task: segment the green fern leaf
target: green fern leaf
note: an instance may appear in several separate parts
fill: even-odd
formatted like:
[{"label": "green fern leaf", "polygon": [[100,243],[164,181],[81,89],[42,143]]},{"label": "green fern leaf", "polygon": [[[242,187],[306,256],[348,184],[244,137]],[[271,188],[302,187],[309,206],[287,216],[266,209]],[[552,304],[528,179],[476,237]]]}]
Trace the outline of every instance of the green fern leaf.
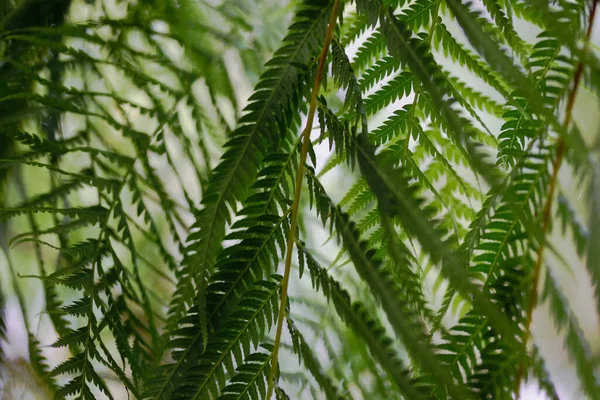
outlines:
[{"label": "green fern leaf", "polygon": [[225,235],[225,224],[231,220],[229,207],[235,208],[235,202],[242,200],[246,197],[252,181],[257,174],[259,165],[269,150],[273,150],[275,144],[285,137],[286,127],[285,123],[292,118],[292,113],[302,91],[304,80],[304,71],[299,70],[298,65],[307,65],[310,60],[311,51],[323,37],[329,11],[328,4],[312,0],[306,2],[299,12],[282,47],[275,55],[258,85],[244,116],[239,121],[240,127],[233,133],[221,162],[214,170],[203,198],[204,207],[200,212],[193,227],[197,231],[189,235],[182,273],[186,278],[181,279],[169,313],[174,320],[180,318],[194,297],[200,302],[199,315],[202,321],[201,329],[205,332],[205,279],[216,258],[221,242]]},{"label": "green fern leaf", "polygon": [[[266,388],[264,382],[270,366],[271,354],[262,352],[255,352],[246,357],[243,364],[236,369],[236,374],[230,378],[229,383],[223,390],[218,400],[251,399],[257,399],[266,397]],[[270,352],[272,349],[272,345],[264,343],[260,345]]]}]

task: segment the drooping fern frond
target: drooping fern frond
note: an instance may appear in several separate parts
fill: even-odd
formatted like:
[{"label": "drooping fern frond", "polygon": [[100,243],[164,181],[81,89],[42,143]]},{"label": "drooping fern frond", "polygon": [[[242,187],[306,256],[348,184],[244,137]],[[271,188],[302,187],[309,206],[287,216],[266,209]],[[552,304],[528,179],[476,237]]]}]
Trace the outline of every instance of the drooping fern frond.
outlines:
[{"label": "drooping fern frond", "polygon": [[[283,46],[270,62],[270,69],[263,74],[244,116],[240,120],[241,126],[232,133],[221,162],[214,170],[208,186],[203,196],[203,208],[196,219],[196,232],[189,236],[182,280],[185,286],[179,288],[170,314],[179,319],[183,304],[188,304],[195,297],[201,302],[200,311],[200,318],[205,319],[205,288],[206,270],[210,271],[225,233],[225,224],[231,220],[228,207],[235,209],[235,200],[240,201],[244,199],[252,182],[257,174],[259,165],[269,151],[277,150],[277,143],[284,140],[288,125],[293,118],[292,112],[298,103],[298,98],[303,89],[304,75],[310,61],[311,50],[315,48],[323,35],[329,11],[327,4],[307,2],[292,25]],[[194,283],[196,291],[191,286],[190,277]]]},{"label": "drooping fern frond", "polygon": [[[256,352],[249,355],[240,366],[236,369],[236,373],[230,380],[229,384],[223,389],[223,394],[218,398],[222,400],[235,399],[249,399],[263,397],[266,395],[266,390],[265,381],[271,358],[270,353]],[[265,344],[260,345],[270,352],[272,350],[272,346]]]},{"label": "drooping fern frond", "polygon": [[358,303],[352,303],[347,292],[341,288],[339,283],[334,280],[329,275],[308,253],[302,255],[306,250],[301,247],[301,258],[306,257],[306,262],[311,274],[311,279],[315,288],[322,290],[327,299],[332,301],[340,318],[362,339],[371,353],[381,365],[403,394],[417,398],[422,396],[417,388],[412,386],[410,379],[400,359],[398,359],[390,345],[390,339],[385,336],[385,331],[376,320],[368,316],[362,305]]},{"label": "drooping fern frond", "polygon": [[331,381],[320,368],[317,360],[310,347],[302,335],[297,329],[292,322],[288,319],[287,323],[292,342],[293,349],[296,354],[298,354],[299,361],[302,361],[313,376],[321,388],[323,388],[327,398],[336,399],[344,398],[337,392],[335,387]]},{"label": "drooping fern frond", "polygon": [[253,288],[247,291],[242,299],[237,305],[237,311],[230,315],[208,343],[207,351],[202,352],[198,312],[192,308],[188,315],[181,323],[180,327],[173,332],[174,338],[169,345],[174,351],[175,362],[161,366],[153,374],[151,379],[147,381],[147,387],[144,393],[144,398],[201,398],[208,393],[217,393],[223,387],[225,369],[233,372],[233,361],[241,362],[241,358],[250,354],[250,343],[258,347],[256,342],[273,323],[276,310],[273,306],[280,286],[278,278],[274,281],[258,281]]},{"label": "drooping fern frond", "polygon": [[571,311],[565,308],[566,300],[560,298],[562,295],[554,277],[548,273],[545,280],[545,285],[543,295],[548,297],[551,307],[555,324],[559,329],[563,328],[566,329],[566,333],[564,345],[569,349],[569,354],[574,358],[576,370],[584,393],[588,396],[593,399],[598,397],[597,386],[597,379],[594,372],[595,368],[591,359],[591,352],[586,339],[583,334],[579,325]]}]

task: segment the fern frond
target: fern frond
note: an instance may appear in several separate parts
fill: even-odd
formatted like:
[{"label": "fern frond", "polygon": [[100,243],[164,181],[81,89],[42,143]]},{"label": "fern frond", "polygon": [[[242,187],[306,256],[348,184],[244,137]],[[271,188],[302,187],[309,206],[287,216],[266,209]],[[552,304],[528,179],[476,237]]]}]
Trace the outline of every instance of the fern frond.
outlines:
[{"label": "fern frond", "polygon": [[303,336],[294,324],[292,320],[288,316],[287,320],[288,330],[292,340],[292,346],[294,353],[298,354],[299,362],[304,362],[304,364],[313,376],[326,395],[327,399],[342,399],[343,397],[338,392],[330,378],[324,372],[317,358],[313,352],[309,344],[305,340]]},{"label": "fern frond", "polygon": [[[102,357],[96,344],[95,339],[99,333],[97,322],[92,309],[93,304],[103,309],[103,304],[96,298],[94,278],[93,274],[94,270],[91,266],[84,266],[79,271],[64,276],[59,282],[64,285],[76,289],[82,289],[87,288],[90,292],[92,298],[84,295],[74,307],[73,305],[63,308],[63,312],[70,312],[75,316],[84,314],[87,320],[84,325],[76,329],[70,329],[61,336],[52,346],[56,347],[71,346],[84,349],[52,370],[52,376],[67,373],[74,375],[67,383],[56,391],[55,398],[65,398],[71,395],[76,395],[84,399],[90,399],[94,398],[92,387],[97,388],[110,399],[113,398],[103,379],[98,375],[93,366],[92,360],[100,361]],[[53,280],[53,275],[48,278]]]},{"label": "fern frond", "polygon": [[199,212],[193,228],[195,232],[189,235],[182,273],[186,278],[181,279],[169,313],[175,319],[179,319],[194,297],[200,301],[199,316],[205,322],[205,292],[207,271],[210,271],[225,234],[225,226],[231,219],[229,208],[236,209],[236,202],[244,199],[258,171],[259,165],[269,151],[274,150],[286,133],[287,128],[286,123],[290,121],[304,86],[305,72],[298,67],[309,64],[312,50],[322,41],[329,13],[329,5],[321,2],[307,1],[298,13],[283,46],[275,55],[257,86],[244,115],[239,121],[240,127],[232,133],[221,162],[214,170],[202,199],[204,208]]},{"label": "fern frond", "polygon": [[[471,2],[465,4],[452,0],[448,4],[464,31],[473,46],[492,67],[496,70],[517,90],[527,99],[534,113],[539,115],[548,117],[551,115],[544,105],[544,101],[534,88],[529,77],[525,76],[522,72],[488,35],[486,35],[478,21],[478,12],[472,11]],[[561,133],[560,124],[555,120],[551,120],[551,125]]]},{"label": "fern frond", "polygon": [[[403,225],[408,232],[418,238],[425,251],[429,253],[434,261],[441,260],[441,272],[451,281],[466,272],[459,266],[460,255],[453,254],[448,245],[439,239],[439,234],[435,233],[437,228],[429,221],[427,215],[428,211],[420,208],[418,202],[412,194],[415,192],[415,187],[410,185],[403,179],[394,178],[392,174],[381,167],[380,163],[372,156],[373,152],[368,150],[368,145],[363,143],[359,150],[359,161],[363,173],[370,180],[369,184],[377,195],[381,212],[390,216],[396,216],[400,218]],[[506,329],[508,325],[499,315],[498,310],[473,287],[468,284],[466,279],[460,279],[461,283],[455,282],[455,284],[475,299],[480,307],[498,323],[505,326],[500,329]]]},{"label": "fern frond", "polygon": [[[200,359],[192,360],[185,370],[181,378],[181,382],[172,393],[173,399],[201,399],[209,392],[215,397],[224,383],[222,377],[225,370],[232,371],[232,360],[242,363],[242,357],[250,355],[250,342],[256,347],[259,343],[260,337],[273,325],[277,311],[277,297],[280,287],[280,277],[275,276],[274,280],[257,282],[252,290],[246,292],[237,306],[237,310],[224,322],[217,335],[209,338],[207,348]],[[184,327],[174,333],[181,336],[181,340],[175,341],[176,346],[187,343],[194,345],[184,338],[190,330],[198,331],[197,322],[195,328]],[[195,347],[199,344],[196,340]],[[145,395],[151,395],[151,391]]]},{"label": "fern frond", "polygon": [[402,72],[389,81],[380,89],[365,99],[365,108],[368,115],[372,115],[389,105],[393,102],[406,96],[411,92],[413,82],[411,74],[406,72]]},{"label": "fern frond", "polygon": [[328,300],[332,301],[339,316],[348,326],[353,328],[358,336],[365,342],[371,353],[378,361],[401,391],[406,395],[416,399],[425,397],[420,389],[414,386],[402,362],[395,354],[390,345],[391,343],[380,323],[369,315],[361,304],[351,302],[348,293],[341,288],[340,284],[331,278],[325,269],[319,266],[312,256],[301,246],[301,258],[306,258],[307,265],[311,274],[311,280],[315,289],[321,290]]},{"label": "fern frond", "polygon": [[[279,279],[276,275],[273,280],[256,282],[242,297],[236,306],[235,311],[225,318],[214,334],[209,337],[207,350],[205,352],[202,343],[203,333],[199,326],[198,312],[192,308],[184,319],[180,321],[180,325],[173,333],[169,346],[173,351],[174,363],[158,366],[147,379],[143,398],[188,398],[192,396],[199,397],[209,392],[216,395],[224,384],[224,370],[233,371],[232,356],[239,364],[243,354],[249,354],[251,341],[256,347],[265,330],[273,324],[276,313],[276,296],[280,286]],[[220,339],[221,335],[227,336],[227,340]],[[214,384],[218,381],[219,385]]]},{"label": "fern frond", "polygon": [[600,232],[600,193],[598,193],[598,183],[600,180],[600,173],[598,165],[596,164],[590,180],[590,190],[589,188],[590,197],[589,234],[589,244],[587,248],[587,256],[586,267],[588,272],[592,277],[595,296],[596,294],[596,309],[600,311],[600,282],[599,278],[600,274],[600,255],[598,254],[598,250],[593,244],[595,239],[599,238]]},{"label": "fern frond", "polygon": [[497,178],[488,175],[488,170],[482,162],[481,157],[477,155],[476,146],[468,139],[469,135],[464,122],[459,118],[451,107],[451,102],[447,99],[451,96],[440,82],[442,75],[429,52],[428,44],[422,40],[412,38],[412,33],[405,24],[394,15],[393,11],[380,1],[375,2],[361,1],[357,3],[360,10],[366,13],[373,21],[380,21],[384,34],[387,38],[387,45],[391,55],[398,58],[407,64],[411,71],[429,95],[428,97],[432,103],[434,112],[440,115],[447,125],[447,130],[456,145],[467,153],[474,168],[490,181],[494,182]]},{"label": "fern frond", "polygon": [[[435,0],[425,0],[410,4],[406,7],[403,7],[398,15],[399,19],[417,33],[420,28],[428,24],[434,17],[434,12],[439,1]],[[368,38],[361,46],[358,50],[353,65],[358,72],[368,73],[368,70],[365,71],[366,67],[379,55],[383,54],[386,44],[385,38],[383,37],[382,33],[379,29],[372,33]],[[367,18],[362,20],[364,25],[363,29],[365,29],[374,22]],[[393,7],[392,3],[387,5]]]},{"label": "fern frond", "polygon": [[595,374],[595,367],[592,360],[592,354],[589,344],[583,335],[580,325],[573,314],[566,300],[560,290],[555,278],[551,272],[547,272],[542,297],[549,301],[549,306],[555,325],[559,329],[566,329],[566,334],[564,340],[564,345],[569,351],[570,357],[574,363],[583,390],[589,398],[594,399],[600,398],[598,391],[598,383]]},{"label": "fern frond", "polygon": [[[347,216],[338,209],[324,193],[321,187],[317,192],[321,198],[317,203],[317,211],[322,215],[331,215],[332,224],[336,225],[336,230],[341,237],[345,247],[353,261],[358,273],[366,282],[379,300],[390,322],[396,333],[403,341],[409,352],[422,367],[430,371],[434,371],[439,376],[444,376],[426,337],[423,326],[417,319],[408,317],[410,310],[396,300],[400,297],[391,284],[390,276],[381,269],[381,261],[375,258],[372,250],[366,251],[364,242],[360,242],[358,234],[353,223],[349,221]],[[455,387],[450,381],[444,379],[450,390],[460,394],[460,389]],[[410,326],[404,325],[408,321],[412,321]],[[318,185],[315,181],[314,185]]]},{"label": "fern frond", "polygon": [[[572,69],[573,61],[562,54],[558,41],[545,32],[538,36],[539,40],[535,45],[532,53],[528,62],[528,67],[532,69],[534,78],[536,83],[535,87],[543,94],[546,105],[549,109],[555,108],[566,92]],[[535,138],[539,135],[540,121],[531,115],[531,105],[527,100],[516,95],[514,100],[519,106],[505,111],[504,118],[508,120],[503,127],[503,131],[499,137],[500,139],[499,161],[506,165],[512,165],[520,155],[528,140]]]},{"label": "fern frond", "polygon": [[576,212],[573,204],[571,204],[565,194],[562,193],[557,196],[557,205],[556,218],[561,222],[561,230],[564,237],[567,233],[567,228],[568,226],[573,237],[574,243],[579,257],[582,257],[586,251],[589,241],[588,240],[590,235],[587,229],[579,218]]},{"label": "fern frond", "polygon": [[241,239],[240,243],[224,251],[215,265],[216,272],[209,279],[207,290],[207,298],[208,320],[213,328],[218,326],[227,311],[227,307],[245,290],[250,283],[259,278],[277,264],[277,245],[281,254],[284,250],[283,241],[284,233],[283,228],[287,226],[288,211],[281,216],[266,214],[251,216],[237,222],[234,227],[247,227],[247,229],[232,232],[225,238],[232,239]]},{"label": "fern frond", "polygon": [[[243,364],[236,369],[236,374],[230,378],[228,385],[224,388],[218,400],[250,399],[263,398],[266,396],[266,387],[265,382],[270,365],[271,353],[255,352],[246,357]],[[264,343],[260,345],[268,351],[272,351],[272,345]]]},{"label": "fern frond", "polygon": [[514,50],[517,55],[523,58],[527,56],[529,52],[525,41],[521,39],[520,35],[516,31],[512,21],[505,13],[496,0],[483,0],[482,3],[502,33],[510,47]]},{"label": "fern frond", "polygon": [[467,49],[452,36],[445,25],[439,20],[432,35],[432,47],[437,50],[442,52],[446,56],[459,63],[459,65],[466,67],[486,83],[496,90],[505,97],[508,95],[506,84],[497,77],[489,68],[485,63]]}]

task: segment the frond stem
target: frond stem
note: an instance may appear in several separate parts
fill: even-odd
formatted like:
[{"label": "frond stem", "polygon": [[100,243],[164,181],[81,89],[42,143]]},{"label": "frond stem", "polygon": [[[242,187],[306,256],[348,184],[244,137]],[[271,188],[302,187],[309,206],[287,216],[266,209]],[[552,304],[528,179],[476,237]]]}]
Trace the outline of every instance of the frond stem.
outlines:
[{"label": "frond stem", "polygon": [[[546,235],[549,229],[551,211],[558,173],[562,163],[566,146],[563,138],[561,135],[557,141],[556,157],[553,164],[553,171],[549,185],[547,200],[543,210],[542,229],[542,237],[537,252],[537,257],[530,292],[526,318],[525,334],[523,346],[526,348],[528,340],[531,335],[530,331],[532,319],[532,314],[537,302],[538,295],[537,288],[540,277],[543,254],[546,244]],[[597,7],[599,0],[594,0],[591,9],[588,21],[588,25],[584,45],[582,52],[582,59],[578,62],[573,79],[573,87],[569,94],[565,114],[564,127],[568,128],[572,119],[572,113],[583,70],[583,59],[588,49]],[[515,383],[515,400],[519,399],[521,383],[525,368],[525,354],[521,360]]]},{"label": "frond stem", "polygon": [[332,10],[324,43],[321,53],[316,75],[311,95],[311,99],[308,112],[306,126],[302,134],[303,138],[303,142],[297,171],[294,197],[291,210],[291,223],[287,241],[286,250],[285,266],[281,292],[281,296],[278,317],[278,321],[272,356],[271,367],[268,380],[267,400],[272,397],[274,385],[274,379],[277,369],[279,344],[280,344],[283,323],[287,301],[287,295],[291,266],[291,262],[297,227],[299,204],[304,175],[304,169],[310,144],[310,135],[312,128],[319,90],[320,88],[327,55],[333,35],[340,6],[341,0],[335,0]]}]

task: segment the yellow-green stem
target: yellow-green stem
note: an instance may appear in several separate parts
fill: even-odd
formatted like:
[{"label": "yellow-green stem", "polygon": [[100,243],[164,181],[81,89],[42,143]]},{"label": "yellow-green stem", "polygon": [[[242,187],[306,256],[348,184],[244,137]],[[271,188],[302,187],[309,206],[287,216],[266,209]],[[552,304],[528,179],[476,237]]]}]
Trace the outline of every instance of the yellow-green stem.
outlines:
[{"label": "yellow-green stem", "polygon": [[332,39],[338,13],[340,6],[340,0],[335,0],[332,11],[322,51],[321,52],[317,72],[313,86],[307,119],[306,126],[303,132],[303,141],[297,173],[295,185],[295,192],[291,212],[291,224],[287,240],[284,274],[282,284],[281,295],[277,327],[272,356],[270,373],[268,379],[267,399],[271,398],[273,393],[274,381],[277,369],[279,344],[280,344],[283,323],[287,301],[287,296],[293,250],[298,221],[298,214],[300,198],[304,175],[304,168],[310,143],[310,135],[312,128],[319,90],[320,88],[328,51]]}]

